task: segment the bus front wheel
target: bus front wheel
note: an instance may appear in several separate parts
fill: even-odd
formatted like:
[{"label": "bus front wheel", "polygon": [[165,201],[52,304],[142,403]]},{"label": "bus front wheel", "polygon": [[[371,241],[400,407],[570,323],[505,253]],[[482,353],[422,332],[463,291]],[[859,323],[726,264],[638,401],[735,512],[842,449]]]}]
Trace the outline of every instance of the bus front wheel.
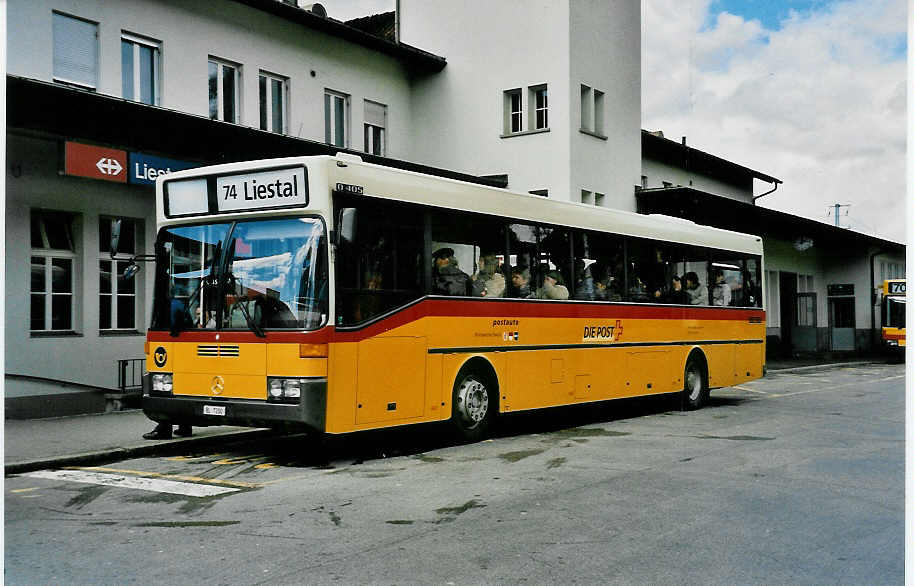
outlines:
[{"label": "bus front wheel", "polygon": [[684,372],[684,387],[682,393],[682,397],[683,407],[688,410],[695,410],[701,408],[706,402],[709,396],[709,391],[706,373],[703,361],[698,357],[694,355],[687,360]]},{"label": "bus front wheel", "polygon": [[485,436],[493,418],[496,404],[493,395],[496,391],[487,378],[474,371],[460,373],[456,380],[453,393],[453,400],[452,423],[461,438],[471,441],[477,441]]}]

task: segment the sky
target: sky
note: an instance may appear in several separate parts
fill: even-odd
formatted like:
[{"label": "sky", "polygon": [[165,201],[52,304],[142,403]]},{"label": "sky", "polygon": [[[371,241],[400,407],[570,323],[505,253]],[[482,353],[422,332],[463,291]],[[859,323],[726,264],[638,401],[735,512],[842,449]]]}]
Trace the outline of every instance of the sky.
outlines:
[{"label": "sky", "polygon": [[[842,204],[839,225],[895,241],[905,241],[906,39],[907,8],[905,0],[642,0],[642,128],[661,131],[675,141],[686,135],[688,145],[783,180],[777,191],[757,201],[760,205],[834,224],[834,203]],[[343,20],[393,9],[394,0],[327,0],[322,2],[331,17]],[[755,193],[768,190],[760,184]]]}]

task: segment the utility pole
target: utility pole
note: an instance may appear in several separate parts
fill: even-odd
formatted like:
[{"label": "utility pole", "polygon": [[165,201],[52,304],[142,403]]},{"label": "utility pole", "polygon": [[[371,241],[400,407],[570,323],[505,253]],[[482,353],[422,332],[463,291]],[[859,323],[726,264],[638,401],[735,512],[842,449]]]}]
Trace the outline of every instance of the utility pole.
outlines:
[{"label": "utility pole", "polygon": [[837,203],[829,207],[834,207],[834,224],[836,227],[840,227],[840,209],[843,207],[850,207],[851,204],[843,204]]}]

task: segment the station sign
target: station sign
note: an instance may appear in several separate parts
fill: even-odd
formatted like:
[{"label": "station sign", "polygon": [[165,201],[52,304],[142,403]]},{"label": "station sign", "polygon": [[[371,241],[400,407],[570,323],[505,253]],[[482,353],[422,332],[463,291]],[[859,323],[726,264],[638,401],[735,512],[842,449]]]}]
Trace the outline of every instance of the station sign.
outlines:
[{"label": "station sign", "polygon": [[126,151],[68,141],[65,144],[65,174],[122,183],[127,183],[127,155]]},{"label": "station sign", "polygon": [[143,184],[154,185],[156,177],[176,171],[197,167],[202,164],[178,160],[141,153],[130,152],[128,158],[128,182],[134,184]]}]

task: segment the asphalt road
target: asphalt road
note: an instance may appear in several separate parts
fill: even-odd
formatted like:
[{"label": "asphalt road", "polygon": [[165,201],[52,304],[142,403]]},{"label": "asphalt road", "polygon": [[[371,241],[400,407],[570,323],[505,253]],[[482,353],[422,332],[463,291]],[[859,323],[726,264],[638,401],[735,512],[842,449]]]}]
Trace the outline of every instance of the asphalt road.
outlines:
[{"label": "asphalt road", "polygon": [[[710,407],[696,412],[676,412],[674,401],[658,398],[518,416],[503,420],[496,438],[472,445],[453,445],[434,427],[319,442],[306,437],[279,438],[226,447],[221,451],[129,460],[99,468],[51,471],[5,478],[5,583],[152,584],[597,584],[902,584],[904,573],[904,366],[875,365],[799,374],[783,374],[713,393]],[[193,491],[227,491],[207,496],[190,496]]]}]

